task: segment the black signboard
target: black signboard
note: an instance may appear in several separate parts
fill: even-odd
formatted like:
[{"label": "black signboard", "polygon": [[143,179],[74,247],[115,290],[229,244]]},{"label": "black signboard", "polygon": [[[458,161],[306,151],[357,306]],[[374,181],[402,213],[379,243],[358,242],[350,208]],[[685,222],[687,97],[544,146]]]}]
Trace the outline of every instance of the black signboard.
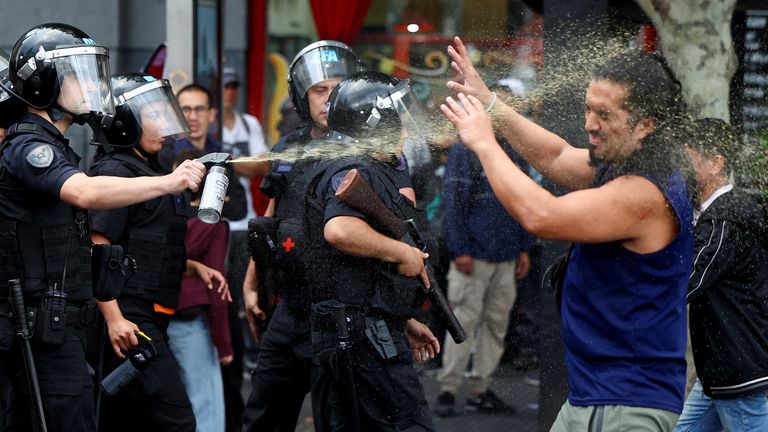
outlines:
[{"label": "black signboard", "polygon": [[759,131],[768,130],[768,10],[745,10],[740,25],[741,34],[737,36],[737,52],[740,58],[740,65],[736,84],[740,87],[741,99],[740,115],[743,132],[748,135],[753,135]]}]

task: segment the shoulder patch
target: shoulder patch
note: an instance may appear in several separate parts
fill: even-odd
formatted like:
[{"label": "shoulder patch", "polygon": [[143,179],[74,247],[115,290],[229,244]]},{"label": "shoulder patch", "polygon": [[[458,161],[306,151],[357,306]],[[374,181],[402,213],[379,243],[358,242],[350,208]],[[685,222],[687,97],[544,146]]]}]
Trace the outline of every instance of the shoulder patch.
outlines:
[{"label": "shoulder patch", "polygon": [[25,158],[28,163],[34,167],[39,168],[46,168],[50,166],[54,158],[54,152],[52,146],[48,144],[42,144],[37,146],[28,152]]}]

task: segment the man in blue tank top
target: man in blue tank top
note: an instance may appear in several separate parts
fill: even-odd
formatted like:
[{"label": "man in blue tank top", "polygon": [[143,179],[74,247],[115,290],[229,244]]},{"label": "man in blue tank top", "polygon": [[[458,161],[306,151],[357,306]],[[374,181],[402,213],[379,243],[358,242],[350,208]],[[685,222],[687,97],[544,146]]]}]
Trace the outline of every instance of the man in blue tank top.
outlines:
[{"label": "man in blue tank top", "polygon": [[[619,426],[633,430],[671,431],[683,406],[685,375],[686,318],[685,297],[693,249],[691,168],[681,143],[673,137],[673,126],[679,123],[684,108],[679,83],[661,57],[637,51],[620,53],[595,70],[587,90],[585,104],[585,128],[589,137],[588,148],[577,148],[496,100],[472,65],[464,46],[458,38],[448,50],[461,79],[447,84],[458,96],[447,99],[441,110],[456,127],[465,145],[476,153],[495,192],[508,212],[536,237],[574,242],[564,280],[561,305],[563,334],[570,391],[554,425],[552,431],[618,430]],[[535,168],[555,182],[577,191],[558,197],[553,196],[516,168],[495,140],[491,117],[497,130]]]}]

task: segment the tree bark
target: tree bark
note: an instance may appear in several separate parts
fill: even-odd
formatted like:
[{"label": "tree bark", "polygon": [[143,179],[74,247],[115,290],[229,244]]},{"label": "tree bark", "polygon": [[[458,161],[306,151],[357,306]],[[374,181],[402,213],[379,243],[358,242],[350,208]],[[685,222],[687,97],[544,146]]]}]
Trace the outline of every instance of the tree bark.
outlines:
[{"label": "tree bark", "polygon": [[684,95],[694,117],[715,117],[729,121],[729,92],[731,79],[736,69],[737,61],[731,35],[731,22],[736,0],[634,0],[652,21],[658,33],[662,50],[668,62],[682,84]]}]

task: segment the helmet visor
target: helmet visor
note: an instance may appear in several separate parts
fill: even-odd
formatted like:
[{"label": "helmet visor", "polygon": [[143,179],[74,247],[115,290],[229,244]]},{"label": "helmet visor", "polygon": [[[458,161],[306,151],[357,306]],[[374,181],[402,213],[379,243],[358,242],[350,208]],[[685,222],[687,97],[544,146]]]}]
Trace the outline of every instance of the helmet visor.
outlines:
[{"label": "helmet visor", "polygon": [[340,46],[332,45],[321,45],[310,50],[300,55],[295,61],[291,68],[291,78],[300,96],[303,97],[309,88],[318,83],[332,78],[345,77],[359,70],[360,68],[357,56],[347,49]]},{"label": "helmet visor", "polygon": [[130,109],[139,125],[141,125],[143,135],[151,139],[174,137],[181,134],[189,133],[189,127],[167,80],[150,81],[150,82],[125,93],[117,98],[118,105],[126,104]]},{"label": "helmet visor", "polygon": [[7,53],[4,50],[0,49],[0,103],[6,100],[11,97],[10,93],[6,90],[11,88],[10,78],[8,72],[9,62]]},{"label": "helmet visor", "polygon": [[420,125],[425,123],[426,119],[422,110],[419,102],[412,90],[408,80],[404,79],[396,86],[390,90],[390,99],[393,107],[399,116],[402,126],[407,134],[408,139],[414,141],[421,141],[426,140],[426,135]]},{"label": "helmet visor", "polygon": [[61,107],[70,112],[76,114],[94,113],[101,115],[114,115],[115,111],[111,92],[109,63],[107,49],[99,46],[79,46],[54,50],[48,53],[56,69],[60,90],[58,102]]}]

